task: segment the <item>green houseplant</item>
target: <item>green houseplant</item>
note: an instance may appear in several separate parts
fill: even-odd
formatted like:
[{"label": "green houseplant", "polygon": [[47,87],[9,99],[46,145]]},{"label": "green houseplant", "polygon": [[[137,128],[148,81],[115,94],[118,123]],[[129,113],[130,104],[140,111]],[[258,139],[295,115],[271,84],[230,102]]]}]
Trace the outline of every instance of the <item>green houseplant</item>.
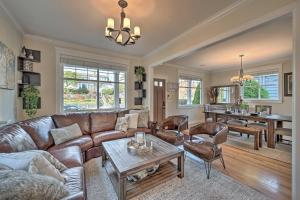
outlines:
[{"label": "green houseplant", "polygon": [[145,68],[141,66],[137,66],[135,70],[135,74],[140,82],[142,81],[143,75],[144,73],[145,75]]},{"label": "green houseplant", "polygon": [[25,111],[29,118],[33,118],[37,112],[38,106],[39,97],[40,93],[38,89],[31,85],[28,85],[30,86],[24,88],[21,94],[21,97],[25,100],[23,101],[24,103]]}]

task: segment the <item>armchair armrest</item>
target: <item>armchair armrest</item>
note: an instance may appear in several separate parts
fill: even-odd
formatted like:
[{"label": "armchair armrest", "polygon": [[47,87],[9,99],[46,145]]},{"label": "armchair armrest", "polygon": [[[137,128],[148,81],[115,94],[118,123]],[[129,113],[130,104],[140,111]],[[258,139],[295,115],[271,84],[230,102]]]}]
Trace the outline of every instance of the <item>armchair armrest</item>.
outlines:
[{"label": "armchair armrest", "polygon": [[179,124],[178,128],[178,132],[180,132],[184,130],[188,129],[188,118],[187,118]]},{"label": "armchair armrest", "polygon": [[157,125],[159,125],[159,129],[162,130],[162,129],[166,129],[167,126],[167,129],[173,129],[174,125],[173,119],[172,118],[168,118],[164,120]]}]

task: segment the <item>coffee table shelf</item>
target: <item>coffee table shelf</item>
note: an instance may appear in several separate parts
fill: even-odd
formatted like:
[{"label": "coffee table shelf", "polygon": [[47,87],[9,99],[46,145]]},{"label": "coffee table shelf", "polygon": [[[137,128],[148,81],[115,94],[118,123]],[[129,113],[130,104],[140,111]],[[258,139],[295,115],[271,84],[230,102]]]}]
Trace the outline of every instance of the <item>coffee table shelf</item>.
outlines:
[{"label": "coffee table shelf", "polygon": [[[133,198],[133,197],[143,193],[144,192],[152,188],[173,178],[178,176],[181,172],[177,170],[177,166],[171,162],[168,162],[161,165],[160,166],[157,172],[141,180],[136,182],[132,182],[128,181],[126,183],[126,195],[127,199]],[[106,170],[112,183],[115,189],[116,187],[117,189],[118,177],[117,179],[118,176],[114,169],[109,161],[106,164]],[[118,193],[118,191],[115,192]]]}]

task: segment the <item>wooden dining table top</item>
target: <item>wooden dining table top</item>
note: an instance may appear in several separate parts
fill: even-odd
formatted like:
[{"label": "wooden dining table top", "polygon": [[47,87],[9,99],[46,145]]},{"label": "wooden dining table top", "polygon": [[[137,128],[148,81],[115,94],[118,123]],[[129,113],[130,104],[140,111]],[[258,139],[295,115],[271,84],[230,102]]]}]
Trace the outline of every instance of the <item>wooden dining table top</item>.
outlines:
[{"label": "wooden dining table top", "polygon": [[243,118],[243,117],[248,118],[257,118],[269,120],[278,121],[292,122],[292,116],[287,115],[273,114],[268,115],[268,114],[251,115],[250,113],[246,113],[246,114],[231,112],[233,113],[227,113],[223,110],[213,110],[211,111],[203,111],[206,113],[212,113],[225,115],[232,116],[237,116]]}]

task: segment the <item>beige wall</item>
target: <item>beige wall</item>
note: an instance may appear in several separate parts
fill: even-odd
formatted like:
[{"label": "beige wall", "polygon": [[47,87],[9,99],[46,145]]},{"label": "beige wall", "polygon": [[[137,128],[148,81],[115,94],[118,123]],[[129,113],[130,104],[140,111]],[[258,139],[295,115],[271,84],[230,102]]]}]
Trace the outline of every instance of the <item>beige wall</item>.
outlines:
[{"label": "beige wall", "polygon": [[[177,83],[178,83],[178,79],[179,75],[189,75],[191,76],[200,78],[203,82],[203,93],[205,96],[206,92],[205,93],[206,89],[209,84],[209,74],[196,69],[192,69],[186,70],[185,68],[172,66],[168,65],[160,65],[162,66],[155,67],[154,70],[154,78],[161,78],[166,80],[166,82]],[[189,122],[192,123],[203,122],[204,120],[203,110],[203,106],[191,107],[185,107],[187,108],[179,107],[177,105],[177,100],[178,92],[168,92],[168,90],[166,87],[166,116],[185,114],[189,116]],[[204,95],[203,100],[205,104],[206,102],[206,98]]]},{"label": "beige wall", "polygon": [[[216,72],[212,72],[210,76],[210,85],[213,86],[226,85],[231,84],[230,82],[230,78],[238,74],[238,68],[234,70]],[[272,105],[273,113],[275,113],[287,115],[292,115],[292,97],[284,97],[284,95],[281,103],[267,103],[268,105]],[[272,62],[263,65],[282,64],[282,92],[283,90],[283,74],[288,72],[292,72],[292,61],[289,59],[287,60]],[[264,67],[262,66],[252,66],[246,69],[251,69],[251,67]],[[253,103],[251,106],[254,107]]]},{"label": "beige wall", "polygon": [[[41,73],[41,86],[39,87],[41,95],[42,102],[41,108],[38,112],[37,116],[46,115],[50,115],[58,112],[57,107],[58,102],[57,93],[56,74],[57,74],[56,69],[57,62],[56,59],[56,48],[62,48],[67,49],[72,51],[81,52],[95,56],[99,55],[99,57],[105,56],[113,61],[118,60],[123,60],[128,61],[128,83],[127,104],[129,109],[134,107],[134,97],[137,96],[137,92],[134,89],[134,82],[136,78],[134,74],[134,66],[141,64],[140,59],[131,57],[119,56],[116,54],[108,52],[79,45],[72,44],[59,41],[50,40],[43,38],[32,36],[24,36],[24,45],[28,48],[37,50],[41,51],[41,63],[34,63],[34,71]],[[17,115],[19,120],[26,118],[26,116],[21,108],[21,99],[18,99],[18,104]]]},{"label": "beige wall", "polygon": [[[6,45],[9,49],[13,50],[14,53],[16,57],[16,59],[19,54],[20,50],[22,46],[22,33],[16,29],[12,22],[6,14],[0,5],[0,25],[1,29],[0,34],[0,41]],[[14,90],[10,90],[0,89],[0,121],[3,121],[12,122],[16,120],[16,103],[15,98],[16,100],[16,93],[17,89]],[[16,60],[16,72],[17,70],[17,58]],[[16,77],[18,75],[17,71],[16,73]]]}]

